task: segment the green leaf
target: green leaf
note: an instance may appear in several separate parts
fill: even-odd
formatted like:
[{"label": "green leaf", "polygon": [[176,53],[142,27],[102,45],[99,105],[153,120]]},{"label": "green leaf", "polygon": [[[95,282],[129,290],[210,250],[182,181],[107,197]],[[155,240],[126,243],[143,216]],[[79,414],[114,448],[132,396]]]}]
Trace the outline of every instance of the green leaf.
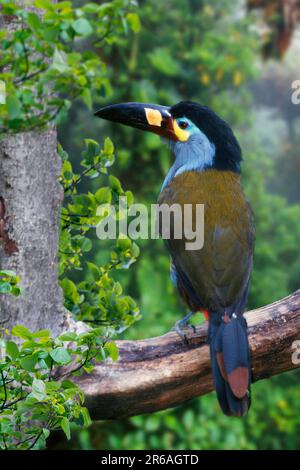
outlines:
[{"label": "green leaf", "polygon": [[104,142],[104,148],[103,150],[105,154],[109,154],[110,155],[114,153],[114,145],[110,138],[108,137],[107,136]]},{"label": "green leaf", "polygon": [[9,117],[11,120],[15,119],[20,118],[20,117],[22,113],[22,105],[19,99],[16,95],[12,94],[7,97],[6,103]]},{"label": "green leaf", "polygon": [[27,21],[29,25],[32,29],[33,31],[37,31],[42,26],[41,22],[39,18],[35,13],[31,12],[28,13]]},{"label": "green leaf", "polygon": [[34,0],[34,5],[38,8],[45,9],[43,10],[50,11],[54,11],[54,6],[51,2],[50,0]]},{"label": "green leaf", "polygon": [[123,237],[119,237],[117,240],[117,246],[121,251],[125,251],[131,248],[131,243],[132,243],[130,239],[124,236]]},{"label": "green leaf", "polygon": [[100,189],[96,191],[95,196],[95,198],[98,204],[109,203],[111,202],[112,195],[109,187],[101,187]]},{"label": "green leaf", "polygon": [[41,358],[44,359],[48,357],[48,352],[43,350],[41,350],[38,354],[38,358],[41,359]]},{"label": "green leaf", "polygon": [[30,339],[32,338],[32,334],[28,328],[22,325],[17,325],[13,327],[12,331],[12,335],[15,336],[19,337],[23,339]]},{"label": "green leaf", "polygon": [[59,336],[59,340],[64,341],[72,341],[76,339],[77,338],[77,334],[74,332],[69,332],[65,333]]},{"label": "green leaf", "polygon": [[82,245],[82,251],[85,252],[89,252],[92,248],[92,241],[88,238],[84,238]]},{"label": "green leaf", "polygon": [[97,3],[89,3],[85,4],[82,6],[82,10],[88,13],[97,13],[99,9],[99,5],[95,4]]},{"label": "green leaf", "polygon": [[140,252],[139,246],[135,243],[133,241],[131,248],[131,253],[134,258],[137,258],[139,256]]},{"label": "green leaf", "polygon": [[87,261],[86,263],[89,271],[92,275],[95,281],[99,280],[100,276],[100,271],[98,267],[93,263]]},{"label": "green leaf", "polygon": [[60,389],[60,384],[59,382],[51,381],[50,382],[46,382],[45,385],[47,393],[51,393],[56,391]]},{"label": "green leaf", "polygon": [[10,283],[6,282],[1,282],[0,280],[0,293],[10,293],[12,291],[12,287]]},{"label": "green leaf", "polygon": [[21,289],[18,287],[13,286],[11,292],[11,294],[15,296],[19,296],[21,293]]},{"label": "green leaf", "polygon": [[130,27],[134,33],[138,33],[140,31],[141,27],[140,19],[138,15],[135,13],[128,13],[126,16],[126,18],[130,26]]},{"label": "green leaf", "polygon": [[127,191],[126,190],[125,195],[127,199],[127,206],[129,207],[133,204],[134,200],[134,197],[132,192],[131,191]]},{"label": "green leaf", "polygon": [[56,48],[53,57],[53,61],[51,67],[53,69],[61,73],[62,73],[66,72],[69,68],[69,66],[67,62],[67,56],[65,52],[63,51],[61,51]]},{"label": "green leaf", "polygon": [[30,372],[34,372],[35,370],[35,366],[38,360],[38,357],[32,356],[27,356],[20,359],[20,364],[23,369]]},{"label": "green leaf", "polygon": [[59,348],[55,348],[52,352],[51,350],[50,355],[54,361],[55,362],[62,365],[69,363],[71,361],[71,357],[69,353],[66,349],[62,347],[57,347]]},{"label": "green leaf", "polygon": [[83,18],[79,18],[72,23],[72,27],[77,34],[80,35],[85,36],[89,35],[93,33],[93,29],[90,22],[87,19]]},{"label": "green leaf", "polygon": [[69,181],[72,180],[73,176],[72,166],[70,162],[67,160],[66,159],[63,163],[63,167],[62,172],[64,178]]},{"label": "green leaf", "polygon": [[[68,153],[62,148],[61,144],[58,144],[58,152],[63,162],[67,161],[69,157],[68,158]],[[71,169],[72,171],[72,166]],[[70,165],[71,167],[71,164]]]},{"label": "green leaf", "polygon": [[70,431],[70,425],[69,420],[65,417],[63,417],[60,423],[60,425],[66,436],[68,440],[69,440],[71,436]]},{"label": "green leaf", "polygon": [[43,428],[43,434],[46,440],[49,436],[50,434],[50,432],[47,428]]},{"label": "green leaf", "polygon": [[85,87],[81,94],[81,96],[88,109],[91,110],[92,108],[92,94],[90,89]]},{"label": "green leaf", "polygon": [[64,380],[63,382],[62,380],[61,386],[65,389],[78,389],[77,385],[72,382],[68,380]]},{"label": "green leaf", "polygon": [[12,359],[16,359],[19,355],[19,351],[18,347],[16,343],[12,341],[7,341],[6,344],[6,352]]},{"label": "green leaf", "polygon": [[81,416],[83,420],[83,425],[85,426],[89,426],[91,423],[91,419],[88,411],[86,407],[82,407],[81,412]]},{"label": "green leaf", "polygon": [[74,200],[76,205],[77,204],[80,205],[87,209],[88,209],[91,203],[91,201],[90,197],[86,194],[82,194],[77,196],[76,197]]},{"label": "green leaf", "polygon": [[111,357],[113,361],[117,361],[119,357],[118,347],[117,347],[116,343],[112,342],[110,342],[105,344],[105,349],[108,353],[110,357]]},{"label": "green leaf", "polygon": [[45,370],[49,370],[50,369],[50,365],[43,359],[40,359],[38,362],[38,364],[40,368],[41,369]]},{"label": "green leaf", "polygon": [[33,333],[31,336],[33,337],[31,338],[47,338],[49,337],[50,339],[50,331],[46,329],[44,329]]},{"label": "green leaf", "polygon": [[63,174],[64,178],[68,181],[71,181],[73,177],[73,173],[69,171],[65,171]]},{"label": "green leaf", "polygon": [[91,162],[92,162],[94,157],[98,156],[100,153],[100,147],[98,143],[92,139],[85,139],[85,144],[87,148],[84,152],[83,150],[83,155],[86,159],[88,156],[88,160]]},{"label": "green leaf", "polygon": [[123,191],[122,188],[120,181],[115,176],[111,175],[109,177],[109,182],[110,186],[113,190],[119,194],[122,194]]},{"label": "green leaf", "polygon": [[7,277],[5,276],[11,277],[15,277],[16,275],[16,273],[14,271],[10,270],[0,270],[0,276]]},{"label": "green leaf", "polygon": [[34,378],[33,381],[32,385],[32,389],[31,394],[39,401],[43,401],[46,397],[47,396],[46,391],[45,383],[41,380]]},{"label": "green leaf", "polygon": [[71,300],[74,304],[78,303],[80,299],[80,296],[77,290],[77,288],[73,281],[70,280],[66,278],[60,282],[62,288],[63,288],[65,296],[66,297]]}]

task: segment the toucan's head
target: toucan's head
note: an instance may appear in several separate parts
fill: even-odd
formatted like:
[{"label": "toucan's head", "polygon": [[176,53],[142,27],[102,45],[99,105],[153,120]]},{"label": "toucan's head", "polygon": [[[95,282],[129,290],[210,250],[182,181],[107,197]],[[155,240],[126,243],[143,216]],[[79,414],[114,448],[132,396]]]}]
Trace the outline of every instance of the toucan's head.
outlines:
[{"label": "toucan's head", "polygon": [[240,163],[242,159],[241,149],[229,125],[208,107],[189,101],[183,101],[171,107],[141,103],[125,103],[108,106],[101,109],[94,114],[98,117],[155,133],[168,140],[176,158],[178,168],[184,171],[189,170],[204,170],[210,168],[240,172]]}]

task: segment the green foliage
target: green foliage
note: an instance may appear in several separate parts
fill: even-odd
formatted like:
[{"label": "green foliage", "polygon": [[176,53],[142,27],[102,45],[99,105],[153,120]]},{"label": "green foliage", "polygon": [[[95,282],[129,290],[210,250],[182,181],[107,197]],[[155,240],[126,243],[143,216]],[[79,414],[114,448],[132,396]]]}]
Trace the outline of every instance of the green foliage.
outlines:
[{"label": "green foliage", "polygon": [[268,181],[268,176],[272,177],[272,171],[275,163],[272,156],[263,152],[255,136],[250,131],[247,135],[241,136],[241,140],[246,156],[243,168],[243,182],[247,195],[250,199],[255,217],[256,233],[254,264],[249,300],[249,307],[253,308],[270,303],[287,295],[298,288],[300,257],[298,246],[299,235],[300,205],[289,205],[284,197],[270,192],[265,188]]},{"label": "green foliage", "polygon": [[[87,255],[96,243],[93,237],[93,232],[100,221],[115,207],[115,222],[124,216],[124,210],[118,206],[120,197],[127,197],[128,209],[133,201],[132,193],[124,191],[119,180],[108,172],[114,161],[114,147],[110,139],[106,138],[102,150],[97,142],[90,139],[85,140],[85,149],[82,153],[81,165],[85,168],[81,174],[73,173],[72,165],[66,152],[60,150],[63,161],[62,182],[65,193],[65,201],[61,216],[60,259],[60,269],[61,285],[64,291],[66,307],[81,320],[103,325],[106,332],[122,331],[129,326],[139,318],[139,309],[131,297],[123,295],[123,289],[120,283],[114,280],[112,276],[114,271],[128,268],[136,259],[139,254],[139,247],[128,238],[120,237],[111,242],[113,246],[110,252],[108,260],[100,266],[88,260]],[[78,193],[78,186],[84,178],[91,179],[97,189],[100,181],[102,186],[93,192],[91,191]],[[77,283],[68,277],[75,270],[79,271],[85,269],[85,279]]]},{"label": "green foliage", "polygon": [[134,11],[135,2],[131,0],[114,0],[103,4],[89,3],[75,9],[71,1],[62,1],[54,5],[51,1],[35,0],[33,4],[44,11],[43,19],[35,12],[23,9],[15,2],[8,0],[1,0],[2,15],[15,15],[16,30],[8,32],[2,30],[0,34],[1,44],[0,57],[1,67],[0,78],[6,85],[7,100],[5,105],[0,105],[0,132],[5,133],[31,129],[43,126],[50,121],[58,123],[64,118],[73,101],[79,97],[90,110],[95,91],[108,95],[111,91],[105,63],[99,57],[99,49],[106,43],[114,44],[120,35],[128,32],[129,27],[136,33],[140,26],[138,17]]},{"label": "green foliage", "polygon": [[19,278],[14,271],[6,270],[0,270],[0,293],[3,294],[8,294],[8,293],[13,295],[18,296],[20,295],[21,291],[20,287],[18,286],[19,282]]},{"label": "green foliage", "polygon": [[[92,372],[94,361],[101,361],[109,357],[113,360],[117,360],[118,354],[115,344],[106,340],[101,334],[100,329],[95,328],[86,333],[77,334],[73,332],[66,333],[57,338],[51,338],[49,330],[41,330],[33,333],[22,325],[16,325],[12,331],[12,336],[17,337],[18,341],[0,339],[1,362],[0,367],[0,449],[20,449],[43,448],[50,431],[61,428],[70,440],[70,422],[87,427],[90,423],[89,413],[83,405],[84,401],[84,396],[75,383],[70,380],[71,376],[80,375],[83,371]],[[68,370],[63,373],[59,373],[60,378],[57,380],[59,367],[68,365]]]}]

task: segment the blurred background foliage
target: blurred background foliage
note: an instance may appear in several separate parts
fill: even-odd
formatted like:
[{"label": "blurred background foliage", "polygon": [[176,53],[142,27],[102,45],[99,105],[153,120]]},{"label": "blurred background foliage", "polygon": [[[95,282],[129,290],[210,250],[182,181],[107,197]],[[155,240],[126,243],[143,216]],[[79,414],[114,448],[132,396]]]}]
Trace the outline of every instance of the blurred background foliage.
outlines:
[{"label": "blurred background foliage", "polygon": [[[262,18],[255,12],[248,13],[243,0],[188,0],[184,2],[173,1],[140,0],[137,10],[139,18],[132,16],[131,32],[124,36],[107,36],[97,48],[100,59],[107,64],[109,84],[98,96],[95,107],[122,101],[141,101],[171,105],[183,99],[195,100],[210,106],[231,124],[241,143],[244,155],[243,184],[255,214],[257,236],[254,269],[248,308],[255,308],[280,298],[299,288],[300,270],[300,184],[300,133],[299,129],[300,107],[291,104],[291,82],[300,78],[300,41],[298,32],[282,60],[262,60],[261,48]],[[253,385],[253,404],[248,416],[241,420],[222,416],[213,393],[174,409],[120,421],[95,423],[88,429],[78,432],[69,444],[59,438],[53,438],[52,447],[81,449],[295,449],[300,447],[300,372],[292,372]],[[80,102],[74,101],[67,121],[59,126],[59,139],[70,155],[80,155],[82,135],[99,141],[109,134],[115,145],[117,158],[114,170],[124,186],[134,192],[136,202],[155,203],[161,184],[173,158],[157,136],[97,120]],[[160,240],[138,241],[142,253],[129,272],[118,272],[126,291],[138,302],[143,318],[127,330],[123,337],[137,339],[165,333],[185,311],[169,280],[169,258]],[[101,262],[109,250],[108,243],[101,243],[99,248],[90,253],[90,260],[97,264]]]}]

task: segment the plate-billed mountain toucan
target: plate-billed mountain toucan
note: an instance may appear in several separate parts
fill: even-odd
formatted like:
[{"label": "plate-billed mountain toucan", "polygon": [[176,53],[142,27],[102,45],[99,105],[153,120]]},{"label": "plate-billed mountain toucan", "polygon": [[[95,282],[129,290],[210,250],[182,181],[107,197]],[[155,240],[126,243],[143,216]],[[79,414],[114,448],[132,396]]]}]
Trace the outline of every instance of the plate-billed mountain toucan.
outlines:
[{"label": "plate-billed mountain toucan", "polygon": [[172,236],[165,242],[171,257],[171,278],[191,312],[182,320],[177,323],[177,332],[182,335],[182,328],[187,327],[190,318],[195,311],[205,311],[209,324],[209,339],[212,369],[215,387],[220,405],[225,414],[233,416],[245,416],[250,406],[251,400],[250,393],[251,371],[246,321],[243,316],[246,304],[252,265],[254,241],[254,229],[252,212],[243,192],[240,181],[240,165],[242,158],[241,148],[229,125],[206,106],[186,101],[169,107],[150,104],[134,103],[117,104],[105,107],[96,112],[96,116],[105,119],[155,133],[167,139],[174,154],[175,160],[164,181],[159,198],[159,204],[178,204],[182,207],[186,204],[204,204],[204,244],[201,250],[187,250],[184,235],[180,240]]}]

